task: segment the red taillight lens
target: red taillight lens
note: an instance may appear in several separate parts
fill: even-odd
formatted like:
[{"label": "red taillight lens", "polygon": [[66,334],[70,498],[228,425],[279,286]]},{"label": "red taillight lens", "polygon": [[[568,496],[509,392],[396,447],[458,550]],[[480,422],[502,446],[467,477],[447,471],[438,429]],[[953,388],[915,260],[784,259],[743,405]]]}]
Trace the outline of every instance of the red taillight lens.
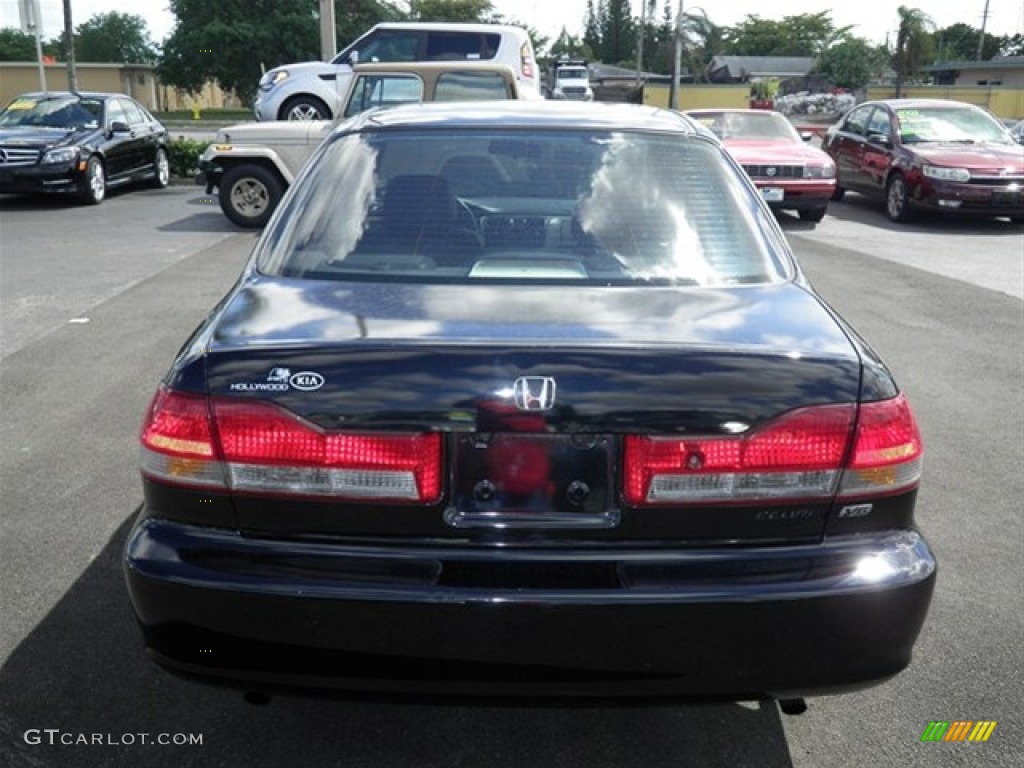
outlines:
[{"label": "red taillight lens", "polygon": [[432,502],[440,498],[442,462],[441,437],[437,433],[360,435],[329,433],[272,404],[184,394],[161,388],[152,402],[142,429],[142,471],[148,476],[184,485],[219,486],[241,491],[367,499]]},{"label": "red taillight lens", "polygon": [[233,487],[248,490],[273,490],[305,494],[433,502],[441,496],[441,439],[439,433],[359,435],[325,432],[272,404],[215,399],[213,404],[218,436]]},{"label": "red taillight lens", "polygon": [[856,441],[851,459],[840,486],[840,496],[875,495],[899,492],[917,486],[922,470],[923,446],[918,426],[904,394],[893,399],[863,404],[860,410]]},{"label": "red taillight lens", "polygon": [[140,468],[146,476],[181,485],[224,488],[226,484],[222,465],[218,459],[217,449],[213,438],[208,398],[175,392],[161,387],[152,400],[142,427],[140,438],[141,443]]},{"label": "red taillight lens", "polygon": [[167,455],[205,459],[213,459],[215,455],[207,397],[176,393],[161,387],[152,400],[141,433],[141,443],[147,448]]},{"label": "red taillight lens", "polygon": [[[920,478],[922,447],[917,425],[904,395],[889,400],[863,404],[858,411],[854,404],[804,407],[768,422],[750,434],[744,436],[686,439],[640,436],[626,436],[624,448],[624,495],[627,502],[634,505],[813,499],[826,499],[838,492],[843,497],[880,495],[904,491],[916,486]],[[856,435],[852,433],[855,414],[857,418]]]},{"label": "red taillight lens", "polygon": [[810,498],[828,496],[833,493],[853,422],[854,406],[850,404],[813,407],[796,410],[768,423],[749,435],[694,439],[627,436],[625,443],[625,498],[630,504],[708,502],[786,498]]}]

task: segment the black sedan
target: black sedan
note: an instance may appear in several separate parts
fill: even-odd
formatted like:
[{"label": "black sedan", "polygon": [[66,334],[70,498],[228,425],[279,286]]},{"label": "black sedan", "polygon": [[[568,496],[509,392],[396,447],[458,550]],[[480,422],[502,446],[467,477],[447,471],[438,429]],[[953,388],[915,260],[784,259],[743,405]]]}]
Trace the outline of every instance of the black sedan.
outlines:
[{"label": "black sedan", "polygon": [[146,181],[158,188],[166,187],[170,177],[167,130],[140,104],[124,94],[48,92],[25,94],[14,99],[0,114],[0,193],[60,193],[76,195],[88,203],[97,204],[103,200],[109,187],[137,181]]},{"label": "black sedan", "polygon": [[923,446],[908,400],[880,360],[805,281],[767,204],[713,134],[680,114],[627,105],[508,102],[411,106],[366,113],[332,132],[275,212],[237,284],[186,342],[154,396],[140,432],[145,503],[127,541],[124,564],[130,595],[150,656],[173,671],[261,690],[282,686],[476,693],[684,695],[695,697],[792,697],[871,686],[906,668],[931,599],[936,563],[914,520]]}]

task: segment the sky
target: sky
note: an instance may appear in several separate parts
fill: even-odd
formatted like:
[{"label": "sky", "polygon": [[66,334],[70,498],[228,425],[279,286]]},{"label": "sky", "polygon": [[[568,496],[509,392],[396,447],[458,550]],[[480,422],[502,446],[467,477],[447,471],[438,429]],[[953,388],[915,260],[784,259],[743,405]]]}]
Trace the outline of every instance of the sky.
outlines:
[{"label": "sky", "polygon": [[[827,4],[814,0],[722,0],[704,0],[704,4],[684,0],[684,9],[705,7],[710,21],[723,26],[737,24],[753,11],[763,19],[780,19],[787,16],[830,10],[833,23],[837,26],[855,25],[852,33],[878,43],[884,42],[887,33],[893,33],[898,26],[897,7],[903,5],[925,11],[941,28],[960,22],[980,27],[986,0],[849,0]],[[553,40],[564,26],[573,35],[582,35],[587,0],[491,0],[496,10],[507,18],[522,21]],[[120,0],[71,0],[73,23],[77,26],[95,14],[115,11],[139,14],[146,20],[152,38],[158,43],[169,34],[175,20],[167,10],[167,0],[139,0],[133,4]],[[995,35],[1024,34],[1024,4],[1019,0],[988,0],[989,14],[986,31]],[[56,36],[63,30],[63,0],[39,0],[45,40]],[[19,26],[18,0],[0,0],[0,27]],[[634,14],[639,14],[642,0],[632,0]],[[659,9],[663,8],[665,0],[657,0]],[[677,0],[670,0],[674,10],[678,7]],[[338,40],[339,48],[350,42]]]}]

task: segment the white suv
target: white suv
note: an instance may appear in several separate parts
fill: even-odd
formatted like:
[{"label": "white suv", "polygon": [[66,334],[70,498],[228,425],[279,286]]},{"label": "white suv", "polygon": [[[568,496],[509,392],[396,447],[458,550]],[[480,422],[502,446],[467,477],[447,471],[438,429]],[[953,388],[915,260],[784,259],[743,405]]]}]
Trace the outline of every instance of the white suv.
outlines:
[{"label": "white suv", "polygon": [[305,62],[277,67],[266,72],[260,80],[254,110],[257,121],[334,119],[351,80],[353,62],[489,61],[511,67],[516,74],[520,92],[524,98],[542,98],[534,50],[526,30],[519,27],[489,24],[435,23],[379,23],[328,62]]}]

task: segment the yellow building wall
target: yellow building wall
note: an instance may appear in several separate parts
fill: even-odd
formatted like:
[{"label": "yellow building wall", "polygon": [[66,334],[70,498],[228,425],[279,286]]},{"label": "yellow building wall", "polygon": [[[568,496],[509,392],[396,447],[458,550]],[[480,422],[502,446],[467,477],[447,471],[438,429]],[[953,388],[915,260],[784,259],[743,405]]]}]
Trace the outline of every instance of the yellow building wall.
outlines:
[{"label": "yellow building wall", "polygon": [[190,110],[198,106],[199,110],[214,108],[231,108],[236,109],[244,107],[233,92],[223,90],[215,82],[209,81],[197,95],[169,85],[160,85],[158,98],[162,109],[168,111]]},{"label": "yellow building wall", "polygon": [[[902,88],[902,98],[921,98],[946,99],[974,104],[988,110],[999,118],[1008,119],[1024,119],[1024,88],[1015,88],[975,86],[915,86]],[[895,88],[872,86],[867,89],[867,100],[888,99],[895,98]]]},{"label": "yellow building wall", "polygon": [[[79,90],[124,93],[131,96],[152,111],[164,111],[218,108],[241,108],[240,100],[231,92],[222,90],[215,82],[208,82],[198,94],[192,94],[173,87],[159,84],[151,67],[143,65],[103,64],[80,63],[75,66]],[[38,64],[34,62],[0,62],[0,109],[21,93],[40,91]],[[69,90],[66,65],[59,63],[44,65],[46,87],[50,90]]]},{"label": "yellow building wall", "polygon": [[[683,110],[705,108],[749,108],[750,84],[711,85],[705,84],[682,84],[678,90],[678,109]],[[670,85],[654,84],[646,84],[643,90],[643,103],[651,106],[667,108],[669,104]]]},{"label": "yellow building wall", "polygon": [[[156,84],[152,68],[144,65],[94,64],[85,63],[75,65],[79,91],[92,91],[124,93],[131,96],[151,110],[157,109],[156,98]],[[39,91],[41,86],[38,65],[33,62],[0,62],[0,105],[5,105],[22,93]],[[65,91],[69,89],[66,64],[44,64],[46,86],[48,90]]]}]

